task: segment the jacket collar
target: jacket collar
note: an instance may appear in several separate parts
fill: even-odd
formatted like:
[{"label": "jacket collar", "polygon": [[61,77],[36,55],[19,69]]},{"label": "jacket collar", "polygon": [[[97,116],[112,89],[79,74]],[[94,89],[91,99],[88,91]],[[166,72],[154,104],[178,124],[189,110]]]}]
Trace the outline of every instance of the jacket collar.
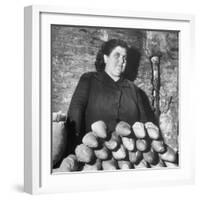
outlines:
[{"label": "jacket collar", "polygon": [[117,81],[116,82],[104,71],[102,72],[97,72],[95,76],[95,78],[104,83],[107,84],[115,86],[124,87],[130,87],[130,85],[129,80],[128,80],[123,77],[122,77]]}]

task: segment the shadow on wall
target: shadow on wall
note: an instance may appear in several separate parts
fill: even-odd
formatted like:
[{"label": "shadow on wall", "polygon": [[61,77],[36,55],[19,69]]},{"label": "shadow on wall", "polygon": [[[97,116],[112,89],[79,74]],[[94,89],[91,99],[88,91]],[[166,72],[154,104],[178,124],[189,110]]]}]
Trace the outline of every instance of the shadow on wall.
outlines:
[{"label": "shadow on wall", "polygon": [[131,47],[128,51],[127,60],[127,64],[124,74],[125,77],[131,81],[134,81],[136,79],[138,72],[139,65],[141,56],[141,53],[135,48]]},{"label": "shadow on wall", "polygon": [[[131,47],[130,49],[129,47],[127,58],[127,66],[124,74],[125,78],[126,78],[131,81],[135,81],[136,77],[137,78],[139,67],[141,57],[141,53],[135,48]],[[157,125],[158,125],[157,120],[153,111],[153,108],[151,107],[149,99],[145,92],[140,88],[139,89],[139,93],[141,97],[142,103],[144,107],[145,112],[149,122],[150,121],[151,121]]]}]

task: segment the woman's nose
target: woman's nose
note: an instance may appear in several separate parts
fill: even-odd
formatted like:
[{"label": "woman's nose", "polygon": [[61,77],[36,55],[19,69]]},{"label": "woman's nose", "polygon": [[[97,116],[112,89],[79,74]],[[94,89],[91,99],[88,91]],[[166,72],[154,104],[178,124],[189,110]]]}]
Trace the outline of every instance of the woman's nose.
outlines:
[{"label": "woman's nose", "polygon": [[126,58],[122,57],[119,58],[119,63],[122,64],[126,63]]},{"label": "woman's nose", "polygon": [[119,63],[122,64],[125,62],[124,58],[120,56],[118,60]]}]

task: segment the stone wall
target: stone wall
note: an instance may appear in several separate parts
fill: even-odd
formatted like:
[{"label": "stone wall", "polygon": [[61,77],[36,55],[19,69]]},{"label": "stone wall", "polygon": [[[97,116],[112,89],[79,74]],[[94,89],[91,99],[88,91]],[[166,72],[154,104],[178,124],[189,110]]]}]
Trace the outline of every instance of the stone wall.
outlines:
[{"label": "stone wall", "polygon": [[160,98],[160,109],[161,113],[160,118],[160,126],[163,136],[167,143],[175,149],[178,149],[177,134],[178,136],[178,55],[178,33],[170,31],[151,31],[131,29],[118,29],[86,27],[73,27],[56,25],[52,25],[51,32],[52,77],[52,112],[56,112],[60,110],[65,113],[67,112],[71,97],[80,77],[84,72],[95,71],[94,64],[97,52],[102,43],[107,40],[113,38],[117,38],[125,40],[129,46],[134,47],[138,55],[136,59],[140,58],[137,74],[136,78],[134,73],[132,79],[146,94],[151,102],[152,85],[151,80],[152,75],[151,68],[151,64],[149,58],[152,54],[157,54],[161,55],[160,64],[160,75],[161,79]]}]

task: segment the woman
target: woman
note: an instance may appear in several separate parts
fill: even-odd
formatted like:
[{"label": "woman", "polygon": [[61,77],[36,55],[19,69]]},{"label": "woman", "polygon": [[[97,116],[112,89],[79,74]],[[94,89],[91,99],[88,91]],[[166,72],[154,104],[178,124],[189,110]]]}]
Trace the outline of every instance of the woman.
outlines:
[{"label": "woman", "polygon": [[127,62],[127,55],[128,47],[125,41],[113,39],[104,43],[97,55],[95,64],[97,72],[90,72],[82,75],[72,98],[68,113],[68,119],[67,121],[70,134],[76,140],[76,144],[72,145],[72,150],[74,146],[81,142],[82,137],[91,130],[91,124],[96,121],[103,120],[106,124],[108,128],[108,131],[114,131],[116,124],[120,121],[124,121],[132,125],[137,121],[147,121],[146,115],[138,92],[138,88],[130,81],[126,79],[123,75],[125,71]]}]

